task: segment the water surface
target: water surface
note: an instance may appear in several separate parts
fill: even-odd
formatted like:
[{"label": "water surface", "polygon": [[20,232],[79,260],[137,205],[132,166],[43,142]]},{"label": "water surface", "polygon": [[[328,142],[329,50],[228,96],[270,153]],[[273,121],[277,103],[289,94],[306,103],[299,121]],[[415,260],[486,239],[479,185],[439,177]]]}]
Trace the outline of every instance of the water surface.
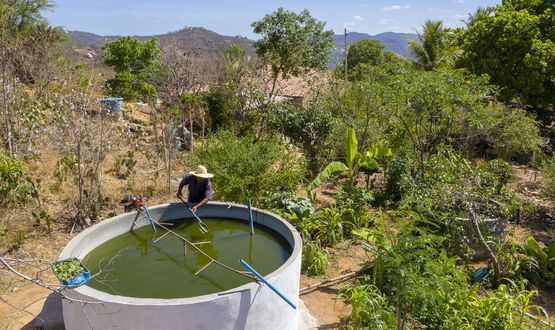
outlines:
[{"label": "water surface", "polygon": [[[208,263],[209,259],[185,244],[181,239],[170,233],[154,243],[159,238],[167,232],[159,227],[155,235],[150,226],[145,226],[116,237],[98,246],[83,259],[83,263],[88,267],[92,274],[100,273],[87,284],[91,287],[112,294],[142,298],[175,298],[190,297],[223,291],[243,285],[252,280],[225,269],[213,263],[196,275],[194,274]],[[291,254],[290,246],[285,239],[273,231],[263,226],[255,225],[255,235],[249,235],[248,222],[228,219],[208,219],[202,219],[210,229],[207,234],[200,232],[197,224],[190,219],[174,220],[174,225],[168,227],[193,242],[211,242],[207,244],[196,245],[203,251],[215,259],[238,270],[245,270],[238,260],[244,259],[263,275],[271,273],[284,263]]]}]

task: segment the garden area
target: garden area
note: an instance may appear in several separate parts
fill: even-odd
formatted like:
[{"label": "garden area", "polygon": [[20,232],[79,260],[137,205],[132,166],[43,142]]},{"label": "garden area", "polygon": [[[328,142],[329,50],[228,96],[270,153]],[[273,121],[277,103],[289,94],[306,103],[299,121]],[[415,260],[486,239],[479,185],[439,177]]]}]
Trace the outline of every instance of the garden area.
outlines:
[{"label": "garden area", "polygon": [[[141,193],[151,206],[174,201],[180,178],[201,163],[213,174],[214,200],[244,204],[249,198],[254,207],[271,211],[291,223],[302,237],[301,298],[320,329],[551,329],[555,324],[555,17],[553,1],[510,1],[469,14],[465,28],[445,28],[440,21],[425,21],[418,32],[419,40],[409,42],[412,60],[387,51],[377,40],[365,39],[349,45],[345,60],[330,68],[329,61],[334,44],[332,32],[306,10],[296,14],[281,8],[251,24],[259,39],[254,42],[255,53],[233,44],[213,57],[179,51],[178,46],[160,47],[155,38],[143,42],[128,36],[106,43],[101,65],[70,55],[71,42],[40,13],[51,5],[46,1],[27,0],[0,4],[0,103],[2,107],[0,162],[0,258],[42,284],[57,281],[49,267],[69,240],[84,229],[122,212],[119,202],[126,192]],[[0,268],[0,327],[8,329],[28,325],[41,309],[37,302],[49,293],[17,276],[3,263]],[[301,103],[287,96],[282,89],[295,78],[304,81]],[[107,95],[124,98],[124,110],[107,112],[99,101]]]}]

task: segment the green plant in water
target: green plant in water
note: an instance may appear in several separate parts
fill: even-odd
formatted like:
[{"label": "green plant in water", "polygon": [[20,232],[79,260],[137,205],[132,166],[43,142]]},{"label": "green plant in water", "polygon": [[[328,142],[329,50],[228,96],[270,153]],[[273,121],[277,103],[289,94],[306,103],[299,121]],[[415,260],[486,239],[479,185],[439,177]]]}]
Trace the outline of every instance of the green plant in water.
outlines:
[{"label": "green plant in water", "polygon": [[303,247],[302,269],[310,275],[316,276],[325,274],[328,270],[331,264],[331,259],[329,253],[317,242],[312,242],[308,241]]},{"label": "green plant in water", "polygon": [[73,277],[79,274],[84,270],[79,259],[75,258],[70,259],[59,262],[54,265],[53,269],[55,273],[58,278],[67,282]]}]

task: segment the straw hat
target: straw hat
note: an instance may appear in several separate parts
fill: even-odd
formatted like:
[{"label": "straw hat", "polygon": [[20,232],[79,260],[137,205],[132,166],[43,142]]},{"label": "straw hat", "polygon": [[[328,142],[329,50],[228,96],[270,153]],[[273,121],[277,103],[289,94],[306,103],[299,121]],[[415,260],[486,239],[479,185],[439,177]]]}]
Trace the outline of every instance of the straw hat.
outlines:
[{"label": "straw hat", "polygon": [[199,165],[196,170],[197,171],[192,171],[188,173],[198,177],[208,179],[213,177],[214,175],[207,172],[207,170],[205,166],[201,165]]}]

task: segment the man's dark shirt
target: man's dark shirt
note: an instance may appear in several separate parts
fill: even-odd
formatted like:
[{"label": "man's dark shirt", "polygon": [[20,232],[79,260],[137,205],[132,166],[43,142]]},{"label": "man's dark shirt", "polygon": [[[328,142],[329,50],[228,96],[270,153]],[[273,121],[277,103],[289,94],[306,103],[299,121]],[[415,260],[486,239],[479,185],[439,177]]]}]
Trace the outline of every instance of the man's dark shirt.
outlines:
[{"label": "man's dark shirt", "polygon": [[198,203],[205,199],[211,200],[213,192],[212,185],[209,179],[204,179],[201,183],[193,174],[188,174],[182,179],[180,183],[179,188],[181,190],[183,186],[188,185],[189,196],[188,197],[188,201],[194,203]]}]

